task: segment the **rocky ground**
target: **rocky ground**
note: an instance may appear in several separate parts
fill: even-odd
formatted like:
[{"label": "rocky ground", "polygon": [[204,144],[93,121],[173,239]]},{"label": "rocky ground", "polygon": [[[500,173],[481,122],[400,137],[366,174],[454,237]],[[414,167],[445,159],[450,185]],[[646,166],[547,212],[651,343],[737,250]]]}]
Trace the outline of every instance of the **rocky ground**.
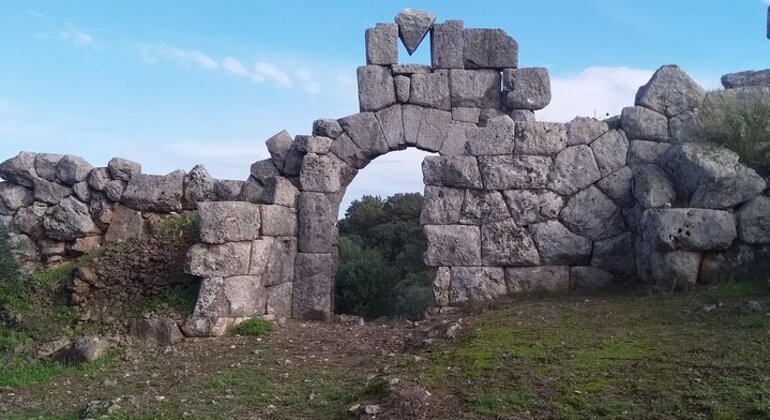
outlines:
[{"label": "rocky ground", "polygon": [[759,287],[739,284],[698,290],[670,298],[620,295],[536,296],[459,313],[439,315],[421,323],[397,322],[359,324],[353,320],[341,323],[276,322],[274,331],[263,337],[228,337],[217,339],[189,339],[170,348],[129,347],[118,350],[94,366],[66,369],[51,379],[0,388],[0,418],[266,418],[520,418],[767,418],[770,414],[770,296]]}]

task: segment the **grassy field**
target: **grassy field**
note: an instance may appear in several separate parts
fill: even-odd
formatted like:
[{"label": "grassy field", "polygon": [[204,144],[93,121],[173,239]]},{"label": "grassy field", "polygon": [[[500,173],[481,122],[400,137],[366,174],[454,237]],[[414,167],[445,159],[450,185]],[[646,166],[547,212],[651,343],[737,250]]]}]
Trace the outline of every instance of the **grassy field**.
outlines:
[{"label": "grassy field", "polygon": [[[733,419],[770,418],[770,295],[757,284],[729,284],[663,298],[636,293],[526,297],[461,314],[462,334],[458,339],[421,347],[419,328],[408,324],[354,326],[287,322],[253,336],[234,336],[213,340],[189,340],[170,349],[125,349],[94,366],[76,369],[60,367],[36,380],[33,373],[16,372],[17,380],[8,381],[8,370],[0,380],[0,418],[79,418],[87,407],[110,418],[278,418],[346,418],[353,404],[378,404],[383,411],[377,418],[546,418],[569,419],[600,418],[680,418]],[[742,308],[748,299],[761,304],[761,311]]]}]

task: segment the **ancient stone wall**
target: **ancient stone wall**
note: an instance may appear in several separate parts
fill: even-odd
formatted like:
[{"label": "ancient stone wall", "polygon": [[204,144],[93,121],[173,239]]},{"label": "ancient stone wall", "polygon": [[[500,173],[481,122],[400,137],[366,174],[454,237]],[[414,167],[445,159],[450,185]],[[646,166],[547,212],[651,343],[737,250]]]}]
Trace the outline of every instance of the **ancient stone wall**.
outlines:
[{"label": "ancient stone wall", "polygon": [[[360,113],[337,119],[315,120],[311,135],[290,136],[285,130],[266,140],[270,158],[254,163],[248,181],[239,183],[177,173],[164,177],[118,177],[109,167],[74,180],[68,158],[56,162],[57,177],[72,192],[39,212],[40,236],[23,233],[35,243],[52,237],[73,247],[76,240],[131,228],[133,224],[119,229],[89,212],[94,234],[88,224],[62,240],[55,222],[74,205],[90,210],[86,199],[71,197],[84,181],[92,200],[103,195],[112,213],[126,212],[141,220],[140,212],[165,212],[198,207],[201,241],[188,252],[187,271],[203,279],[196,311],[184,327],[187,335],[218,335],[245,317],[269,314],[306,319],[327,319],[333,314],[333,290],[337,259],[335,223],[342,197],[356,174],[379,155],[411,147],[436,153],[422,162],[425,197],[422,220],[427,241],[426,264],[437,269],[434,291],[438,307],[453,306],[541,289],[596,288],[637,280],[660,292],[725,277],[748,262],[770,256],[770,200],[765,179],[739,162],[734,152],[704,142],[700,112],[705,101],[745,91],[770,97],[764,72],[726,76],[725,91],[708,94],[677,66],[662,66],[620,116],[604,121],[579,116],[567,124],[536,121],[534,111],[547,106],[551,98],[549,74],[545,68],[519,68],[518,43],[500,29],[465,29],[462,21],[437,22],[431,13],[405,10],[392,23],[378,24],[365,32],[366,64],[358,69]],[[34,184],[37,157],[24,154],[0,166],[0,175],[9,180],[2,195],[6,211],[15,218],[44,190]],[[411,54],[429,34],[432,65],[398,64],[399,38]],[[106,185],[117,180],[121,196],[110,198]],[[108,174],[105,184],[90,185],[102,173]]]}]

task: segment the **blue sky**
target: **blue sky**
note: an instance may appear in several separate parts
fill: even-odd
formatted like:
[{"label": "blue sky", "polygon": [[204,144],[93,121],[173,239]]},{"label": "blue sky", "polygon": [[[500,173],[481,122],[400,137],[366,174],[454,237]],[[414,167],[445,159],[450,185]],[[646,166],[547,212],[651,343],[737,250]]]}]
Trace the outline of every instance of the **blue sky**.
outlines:
[{"label": "blue sky", "polygon": [[[766,37],[767,2],[760,0],[636,0],[557,1],[553,0],[469,1],[183,1],[172,2],[20,1],[0,0],[0,160],[24,150],[79,154],[98,166],[116,155],[139,161],[147,173],[164,173],[202,163],[218,178],[246,179],[250,162],[267,157],[264,139],[285,128],[293,135],[309,133],[313,119],[344,116],[357,111],[355,68],[364,63],[364,30],[378,22],[390,22],[404,6],[433,11],[439,20],[463,19],[466,27],[503,28],[520,43],[520,66],[546,66],[551,72],[554,100],[538,117],[543,120],[566,121],[576,115],[601,116],[632,104],[634,91],[662,64],[677,63],[707,88],[716,88],[722,73],[770,67],[770,41]],[[387,194],[421,190],[420,153],[410,151],[385,155],[361,172],[348,191],[346,202],[363,193]],[[429,62],[427,40],[412,58],[401,48],[401,62]]]}]

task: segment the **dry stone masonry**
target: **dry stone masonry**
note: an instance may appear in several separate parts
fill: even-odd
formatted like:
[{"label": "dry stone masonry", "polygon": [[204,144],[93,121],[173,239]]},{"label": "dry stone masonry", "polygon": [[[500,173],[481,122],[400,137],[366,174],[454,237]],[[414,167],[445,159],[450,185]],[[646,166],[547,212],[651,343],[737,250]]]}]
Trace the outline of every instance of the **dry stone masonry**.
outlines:
[{"label": "dry stone masonry", "polygon": [[[547,106],[551,99],[549,74],[546,68],[519,67],[518,43],[503,30],[465,28],[461,20],[438,22],[432,13],[405,9],[390,23],[381,23],[365,31],[366,65],[357,69],[360,112],[343,118],[315,120],[311,134],[292,137],[284,130],[266,141],[270,158],[254,163],[247,182],[215,181],[201,168],[160,177],[142,175],[137,164],[114,159],[107,168],[92,168],[79,158],[24,153],[0,165],[0,175],[9,182],[0,184],[0,214],[15,227],[14,241],[31,245],[38,262],[74,250],[87,238],[112,241],[136,235],[145,215],[198,209],[201,241],[188,252],[187,271],[203,279],[195,312],[183,328],[186,335],[218,335],[244,318],[267,314],[305,319],[328,319],[333,313],[334,277],[337,265],[336,218],[344,192],[357,173],[382,154],[411,147],[434,153],[422,162],[425,203],[421,218],[427,242],[426,264],[437,269],[434,290],[437,306],[446,307],[537,290],[595,289],[639,279],[655,291],[668,291],[729,276],[749,261],[770,256],[770,200],[765,179],[741,163],[734,152],[704,142],[698,112],[706,101],[745,93],[770,95],[766,71],[725,75],[725,90],[708,94],[677,66],[662,66],[619,117],[604,121],[579,116],[566,124],[536,121],[534,112]],[[398,41],[412,54],[427,38],[430,43],[431,65],[399,64]]]}]

